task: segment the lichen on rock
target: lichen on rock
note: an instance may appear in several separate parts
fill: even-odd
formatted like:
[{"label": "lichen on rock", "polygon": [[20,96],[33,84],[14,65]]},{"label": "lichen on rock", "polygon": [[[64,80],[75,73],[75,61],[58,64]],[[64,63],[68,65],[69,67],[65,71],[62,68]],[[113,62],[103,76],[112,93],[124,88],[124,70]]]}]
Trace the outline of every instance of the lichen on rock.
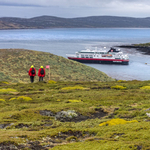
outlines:
[{"label": "lichen on rock", "polygon": [[61,111],[56,114],[55,118],[60,120],[66,118],[67,118],[71,119],[78,116],[78,114],[74,111],[76,110],[70,110],[66,111]]}]

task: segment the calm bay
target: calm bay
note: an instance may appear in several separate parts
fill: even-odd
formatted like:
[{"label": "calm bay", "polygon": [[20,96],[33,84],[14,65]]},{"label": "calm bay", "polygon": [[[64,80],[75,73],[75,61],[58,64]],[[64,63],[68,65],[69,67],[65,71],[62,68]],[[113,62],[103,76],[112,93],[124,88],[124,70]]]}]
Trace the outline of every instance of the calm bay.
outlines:
[{"label": "calm bay", "polygon": [[[87,48],[92,47],[106,47],[108,48],[121,45],[125,45],[143,43],[150,42],[150,29],[135,29],[113,28],[96,28],[92,29],[86,28],[80,29],[82,28],[76,29],[72,28],[66,29],[31,29],[25,30],[27,29],[21,30],[0,30],[0,48],[20,48],[40,51],[47,52],[60,56],[67,58],[65,54],[73,54],[77,51]],[[116,79],[129,80],[150,80],[150,65],[146,65],[145,63],[150,64],[150,55],[144,55],[134,49],[128,49],[122,48],[121,50],[129,55],[130,61],[129,65],[118,65],[96,64],[85,64],[97,69]]]}]

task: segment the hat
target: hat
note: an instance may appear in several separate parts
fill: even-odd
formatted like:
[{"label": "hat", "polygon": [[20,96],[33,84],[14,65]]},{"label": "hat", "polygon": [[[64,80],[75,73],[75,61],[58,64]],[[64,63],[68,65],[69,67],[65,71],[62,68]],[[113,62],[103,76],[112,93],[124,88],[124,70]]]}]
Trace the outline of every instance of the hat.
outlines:
[{"label": "hat", "polygon": [[31,67],[32,68],[34,68],[33,64]]},{"label": "hat", "polygon": [[42,68],[43,68],[43,66],[39,67]]}]

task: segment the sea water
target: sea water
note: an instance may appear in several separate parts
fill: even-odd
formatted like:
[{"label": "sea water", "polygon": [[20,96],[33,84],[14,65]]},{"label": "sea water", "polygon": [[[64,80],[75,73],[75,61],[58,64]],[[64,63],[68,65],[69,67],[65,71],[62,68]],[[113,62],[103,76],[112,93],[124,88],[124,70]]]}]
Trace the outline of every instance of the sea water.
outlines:
[{"label": "sea water", "polygon": [[[92,47],[96,47],[100,48],[105,47],[109,50],[109,48],[121,45],[125,45],[150,42],[150,28],[143,29],[139,29],[135,28],[136,29],[114,28],[96,28],[92,29],[86,28],[80,28],[78,29],[72,28],[67,29],[63,28],[60,29],[35,29],[13,30],[0,30],[0,48],[20,48],[40,51],[47,52],[60,56],[67,58],[65,54],[73,54],[77,51],[79,51],[83,49]],[[150,55],[144,55],[140,52],[133,49],[122,48],[121,50],[129,55],[130,61],[129,65],[120,65],[98,64],[85,64],[97,69],[116,79],[129,80],[150,80]],[[144,64],[147,63],[148,65]]]}]

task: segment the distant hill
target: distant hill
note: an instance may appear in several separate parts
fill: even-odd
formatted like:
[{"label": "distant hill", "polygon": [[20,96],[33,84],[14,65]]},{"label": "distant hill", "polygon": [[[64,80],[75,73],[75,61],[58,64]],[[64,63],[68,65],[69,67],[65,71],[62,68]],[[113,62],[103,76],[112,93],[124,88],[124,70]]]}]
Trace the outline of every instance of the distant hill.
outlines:
[{"label": "distant hill", "polygon": [[[21,82],[25,83],[30,82],[27,70],[28,71],[31,65],[35,65],[33,66],[37,69],[37,72],[41,65],[45,67],[46,65],[50,65],[50,78],[51,80],[60,81],[113,81],[115,80],[108,76],[104,73],[94,68],[85,65],[78,62],[73,61],[60,56],[57,56],[53,54],[49,53],[36,51],[20,49],[0,49],[0,62],[1,66],[0,75],[0,81],[17,82]],[[49,80],[48,71],[48,69],[46,69],[46,75],[44,79],[44,81],[45,81]],[[38,81],[38,77],[36,74],[35,81],[36,82]]]},{"label": "distant hill", "polygon": [[40,17],[28,18],[30,19],[24,18],[4,17],[0,18],[0,29],[38,29],[57,28],[150,28],[150,17],[144,18],[123,17],[111,16],[92,16],[88,17],[72,18],[63,18],[51,16],[38,16]]}]

